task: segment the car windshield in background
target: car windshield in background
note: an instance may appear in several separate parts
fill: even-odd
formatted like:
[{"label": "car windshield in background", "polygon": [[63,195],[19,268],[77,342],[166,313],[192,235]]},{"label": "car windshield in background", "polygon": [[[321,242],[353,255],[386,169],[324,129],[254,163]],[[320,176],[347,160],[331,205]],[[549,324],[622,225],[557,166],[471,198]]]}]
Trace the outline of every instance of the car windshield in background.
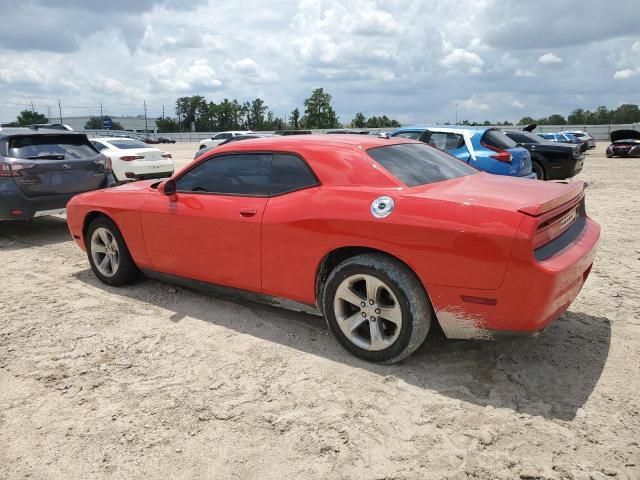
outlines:
[{"label": "car windshield in background", "polygon": [[481,141],[493,147],[503,149],[508,149],[517,147],[517,143],[513,140],[506,136],[502,131],[493,129],[485,132]]},{"label": "car windshield in background", "polygon": [[89,143],[85,135],[34,135],[32,136],[20,136],[12,138],[9,143],[9,157],[23,159],[49,159],[53,160],[72,159],[79,159],[96,156],[97,152]]},{"label": "car windshield in background", "polygon": [[404,184],[410,187],[456,178],[477,173],[476,169],[453,157],[436,149],[423,144],[400,144],[373,148],[366,151],[370,156]]},{"label": "car windshield in background", "polygon": [[130,149],[147,148],[151,148],[141,141],[133,139],[122,139],[120,140],[109,140],[108,143],[119,149]]}]

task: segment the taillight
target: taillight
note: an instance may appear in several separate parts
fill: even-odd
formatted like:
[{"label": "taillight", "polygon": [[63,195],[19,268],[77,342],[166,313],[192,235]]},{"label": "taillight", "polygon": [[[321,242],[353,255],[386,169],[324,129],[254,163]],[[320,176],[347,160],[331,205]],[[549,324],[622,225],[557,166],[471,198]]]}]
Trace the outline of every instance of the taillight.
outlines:
[{"label": "taillight", "polygon": [[483,142],[480,142],[482,146],[497,153],[490,157],[505,163],[511,163],[512,159],[511,154],[507,151],[493,146]]},{"label": "taillight", "polygon": [[23,170],[35,167],[37,165],[34,163],[23,163],[15,162],[13,163],[0,163],[0,177],[17,177],[22,175],[22,170]]},{"label": "taillight", "polygon": [[173,156],[169,153],[166,153],[162,154],[163,159],[164,158],[171,159],[172,157]]},{"label": "taillight", "polygon": [[540,221],[533,239],[533,248],[534,250],[549,243],[561,235],[573,225],[577,221],[580,216],[581,207],[581,203],[573,203],[570,208],[564,210],[558,214],[552,214],[548,216],[543,216]]},{"label": "taillight", "polygon": [[130,161],[142,159],[145,157],[143,156],[135,155],[132,155],[128,156],[124,156],[120,157],[121,160],[126,161]]}]

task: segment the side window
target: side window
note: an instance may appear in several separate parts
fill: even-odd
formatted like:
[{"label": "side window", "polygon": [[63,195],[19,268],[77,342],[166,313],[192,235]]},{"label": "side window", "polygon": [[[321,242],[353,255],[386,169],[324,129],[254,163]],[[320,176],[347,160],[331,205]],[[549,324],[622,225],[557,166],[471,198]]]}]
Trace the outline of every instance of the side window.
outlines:
[{"label": "side window", "polygon": [[221,194],[252,196],[268,196],[269,175],[272,159],[272,154],[238,154],[220,156],[211,158],[188,171],[177,180],[177,191],[184,192],[216,193]]},{"label": "side window", "polygon": [[447,147],[447,133],[433,132],[430,137],[428,144],[431,146],[436,148],[440,150],[446,151]]},{"label": "side window", "polygon": [[275,154],[273,159],[269,191],[270,195],[276,195],[318,185],[318,180],[308,166],[303,160],[296,156],[288,154]]},{"label": "side window", "polygon": [[465,143],[463,135],[452,133],[448,133],[446,143],[446,150],[456,150],[460,148],[465,145]]},{"label": "side window", "polygon": [[403,138],[412,139],[416,140],[421,136],[422,132],[416,131],[408,131],[404,132],[400,132],[393,136]]},{"label": "side window", "polygon": [[93,141],[92,140],[92,145],[99,151],[101,151],[109,147],[99,142]]}]

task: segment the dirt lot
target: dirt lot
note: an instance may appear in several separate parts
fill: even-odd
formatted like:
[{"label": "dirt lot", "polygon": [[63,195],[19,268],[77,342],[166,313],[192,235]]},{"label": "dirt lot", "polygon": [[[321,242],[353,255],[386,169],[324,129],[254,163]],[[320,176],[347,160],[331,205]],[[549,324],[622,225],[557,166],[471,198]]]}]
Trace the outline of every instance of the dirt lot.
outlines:
[{"label": "dirt lot", "polygon": [[[588,182],[587,210],[603,226],[603,237],[595,267],[577,302],[539,338],[492,342],[447,341],[436,331],[413,357],[398,366],[376,366],[354,359],[336,344],[319,318],[253,304],[213,298],[145,279],[128,288],[109,288],[96,281],[82,252],[70,240],[63,218],[45,218],[25,224],[0,223],[0,478],[75,479],[100,478],[435,479],[569,479],[640,478],[640,164],[640,159],[605,159],[603,144],[587,158],[582,178]],[[191,157],[194,145],[167,146],[185,161]]]}]

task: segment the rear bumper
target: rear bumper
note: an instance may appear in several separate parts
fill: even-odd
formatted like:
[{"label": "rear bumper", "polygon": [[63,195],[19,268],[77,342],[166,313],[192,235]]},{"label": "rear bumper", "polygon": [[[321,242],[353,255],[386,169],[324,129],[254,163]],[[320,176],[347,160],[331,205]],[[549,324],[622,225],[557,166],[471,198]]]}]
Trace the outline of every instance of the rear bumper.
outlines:
[{"label": "rear bumper", "polygon": [[9,182],[0,181],[0,220],[27,220],[33,218],[37,212],[43,212],[64,209],[67,203],[76,193],[61,194],[48,196],[27,197],[17,188],[12,180],[8,178]]},{"label": "rear bumper", "polygon": [[[589,274],[595,257],[601,229],[598,224],[587,218],[584,229],[576,240],[563,250],[545,261],[536,261],[532,254],[527,262],[511,260],[501,287],[495,290],[464,289],[431,285],[427,286],[439,322],[447,337],[466,339],[472,338],[489,339],[505,335],[534,335],[542,331],[552,322],[563,314],[577,296]],[[486,303],[477,303],[480,298]]]}]

